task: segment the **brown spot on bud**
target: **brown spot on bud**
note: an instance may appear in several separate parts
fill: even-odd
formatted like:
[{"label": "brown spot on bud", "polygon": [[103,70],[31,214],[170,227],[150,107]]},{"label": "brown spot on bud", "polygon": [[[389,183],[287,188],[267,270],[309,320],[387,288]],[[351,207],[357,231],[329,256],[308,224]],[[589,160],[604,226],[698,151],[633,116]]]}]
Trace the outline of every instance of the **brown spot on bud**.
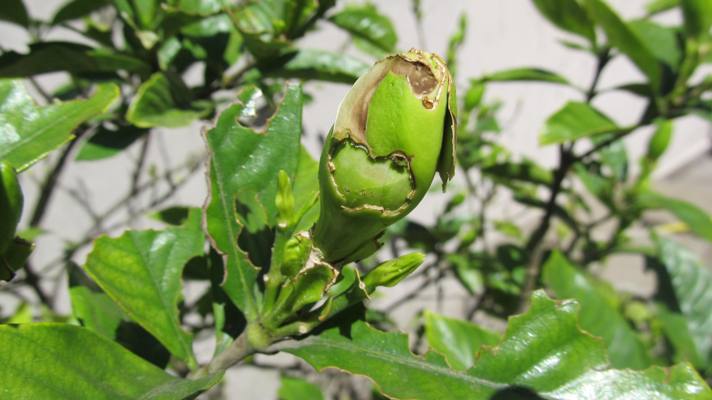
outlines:
[{"label": "brown spot on bud", "polygon": [[409,61],[399,57],[397,57],[392,66],[391,71],[398,74],[406,76],[407,79],[413,91],[417,95],[424,95],[432,92],[438,84],[438,81],[429,67],[423,63],[418,61]]},{"label": "brown spot on bud", "polygon": [[427,109],[432,109],[434,105],[434,104],[432,100],[426,97],[422,101],[423,106]]}]

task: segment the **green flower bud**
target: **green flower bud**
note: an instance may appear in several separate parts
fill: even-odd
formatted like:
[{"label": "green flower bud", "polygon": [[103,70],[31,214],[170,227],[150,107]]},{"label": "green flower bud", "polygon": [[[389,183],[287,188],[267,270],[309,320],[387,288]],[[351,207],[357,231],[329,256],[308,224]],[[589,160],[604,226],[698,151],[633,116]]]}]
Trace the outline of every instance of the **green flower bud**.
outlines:
[{"label": "green flower bud", "polygon": [[385,262],[379,265],[367,273],[363,280],[367,292],[371,293],[379,286],[393,287],[394,286],[409,275],[423,263],[425,255],[421,253],[415,252]]},{"label": "green flower bud", "polygon": [[15,235],[17,225],[20,219],[23,206],[23,197],[21,189],[17,179],[15,170],[8,164],[4,162],[0,162],[0,255],[2,255],[13,240]]},{"label": "green flower bud", "polygon": [[380,60],[364,75],[358,79],[340,105],[334,125],[326,141],[320,162],[319,179],[321,194],[320,217],[314,228],[314,241],[329,263],[341,264],[369,256],[379,247],[377,240],[386,227],[407,215],[421,200],[431,185],[435,172],[439,172],[444,186],[454,173],[455,112],[454,89],[451,76],[444,61],[436,55],[414,50]]}]

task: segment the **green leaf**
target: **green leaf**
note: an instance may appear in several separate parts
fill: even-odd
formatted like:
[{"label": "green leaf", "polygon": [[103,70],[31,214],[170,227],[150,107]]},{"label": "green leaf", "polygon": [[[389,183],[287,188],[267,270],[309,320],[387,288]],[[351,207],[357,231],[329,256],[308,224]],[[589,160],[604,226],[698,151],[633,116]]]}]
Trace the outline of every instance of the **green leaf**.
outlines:
[{"label": "green leaf", "polygon": [[543,132],[540,136],[539,141],[542,145],[561,143],[587,137],[599,135],[612,132],[619,129],[617,125],[608,117],[588,104],[581,102],[568,102],[565,106],[547,119]]},{"label": "green leaf", "polygon": [[164,127],[179,127],[188,125],[192,122],[206,115],[208,109],[199,109],[193,105],[189,106],[186,101],[187,89],[176,79],[170,79],[165,73],[157,73],[141,85],[131,103],[126,114],[126,120],[138,127],[147,128],[159,126]]},{"label": "green leaf", "polygon": [[86,328],[112,340],[116,339],[116,331],[123,320],[127,320],[126,316],[120,308],[104,293],[91,287],[89,282],[85,282],[89,278],[85,278],[77,268],[71,268],[69,271],[69,294],[72,305],[72,315]]},{"label": "green leaf", "polygon": [[3,5],[0,9],[0,21],[4,21],[16,24],[22,27],[27,27],[29,24],[29,17],[25,6],[24,5],[23,0],[5,0]]},{"label": "green leaf", "polygon": [[320,334],[284,346],[285,350],[302,358],[319,370],[332,367],[372,378],[380,391],[389,397],[427,399],[485,399],[513,385],[531,388],[545,398],[558,399],[601,400],[654,398],[659,399],[711,399],[712,392],[691,366],[684,363],[668,369],[653,367],[644,371],[609,369],[604,346],[600,340],[579,330],[577,326],[577,304],[572,301],[554,302],[540,291],[534,293],[530,309],[524,314],[510,318],[509,327],[502,342],[495,348],[483,347],[473,367],[466,371],[451,370],[442,357],[432,352],[417,357],[409,351],[407,335],[382,332],[358,321],[349,328],[343,327],[331,328]]},{"label": "green leaf", "polygon": [[398,39],[395,29],[389,18],[379,13],[375,6],[371,4],[348,6],[341,11],[329,17],[329,20],[337,26],[348,32],[354,37],[364,41],[378,49],[383,53],[390,53],[395,51],[395,47]]},{"label": "green leaf", "polygon": [[696,206],[683,200],[667,197],[661,194],[649,190],[639,193],[637,199],[638,205],[646,209],[662,209],[671,213],[686,224],[696,234],[702,238],[712,242],[712,219],[707,212]]},{"label": "green leaf", "polygon": [[201,214],[194,209],[183,226],[159,231],[128,231],[118,238],[101,237],[95,241],[94,247],[87,259],[85,269],[101,288],[133,319],[158,339],[172,353],[195,367],[195,361],[192,351],[192,341],[190,335],[181,328],[177,305],[181,295],[181,274],[186,263],[192,258],[203,254],[204,238],[201,228]]},{"label": "green leaf", "polygon": [[0,280],[8,281],[13,277],[15,272],[23,267],[34,249],[35,245],[31,242],[23,239],[19,237],[15,237],[9,244],[0,256]]},{"label": "green leaf", "polygon": [[[712,364],[712,313],[710,313],[712,306],[712,273],[689,251],[674,241],[663,238],[655,238],[659,253],[658,260],[666,274],[659,274],[659,293],[667,304],[670,314],[684,318],[687,333],[693,342],[696,355],[689,360],[693,362],[697,361],[708,369]],[[660,271],[654,264],[654,269]],[[677,334],[683,334],[682,330]]]},{"label": "green leaf", "polygon": [[295,232],[310,229],[319,217],[319,206],[318,197],[319,193],[318,174],[318,164],[311,156],[305,148],[301,146],[297,170],[294,178],[293,193],[295,201],[294,206],[297,215],[301,217],[295,228]]},{"label": "green leaf", "polygon": [[119,69],[144,75],[149,73],[150,67],[147,63],[135,57],[115,52],[114,50],[103,48],[94,48],[75,43],[65,42],[39,42],[29,45],[29,53],[25,54],[9,51],[0,55],[0,77],[23,77],[61,71],[77,74],[114,73]]},{"label": "green leaf", "polygon": [[543,82],[569,85],[570,83],[566,78],[554,72],[543,69],[532,67],[525,67],[523,68],[515,68],[506,70],[498,71],[494,73],[485,75],[483,78],[484,81],[507,82],[526,81]]},{"label": "green leaf", "polygon": [[515,180],[544,185],[550,185],[553,181],[553,176],[551,171],[543,167],[531,160],[526,159],[520,162],[504,162],[488,166],[482,168],[482,172],[495,178],[508,181]]},{"label": "green leaf", "polygon": [[636,65],[641,72],[649,78],[650,85],[657,90],[659,90],[661,83],[662,72],[660,66],[655,57],[625,21],[622,20],[619,15],[602,0],[584,0],[584,5],[592,19],[602,28],[606,35],[609,45],[616,48],[629,57],[632,62]]},{"label": "green leaf", "polygon": [[97,130],[89,139],[83,143],[75,158],[78,161],[92,161],[104,159],[112,157],[118,154],[128,147],[147,132],[145,129],[141,129],[131,126],[119,127],[115,129],[111,129],[103,124]]},{"label": "green leaf", "polygon": [[14,168],[8,163],[0,161],[0,258],[2,256],[15,237],[16,231],[21,218],[24,201],[23,193]]},{"label": "green leaf", "polygon": [[427,311],[424,315],[425,332],[430,348],[438,352],[444,356],[452,368],[458,370],[467,370],[474,365],[482,345],[494,346],[501,341],[501,337],[497,334],[466,321],[449,318]]},{"label": "green leaf", "polygon": [[696,37],[698,38],[709,34],[712,27],[712,3],[708,0],[680,0],[683,13],[685,30],[689,36]]},{"label": "green leaf", "polygon": [[77,100],[61,103],[57,102],[44,107],[38,107],[29,95],[20,81],[0,80],[0,160],[8,161],[20,172],[44,157],[50,152],[73,138],[71,132],[84,122],[106,111],[119,95],[119,88],[112,84],[103,84],[98,86],[93,96],[85,100]]},{"label": "green leaf", "polygon": [[240,100],[221,113],[214,128],[205,134],[210,154],[209,176],[210,196],[205,210],[207,229],[215,247],[225,258],[226,277],[222,287],[230,298],[246,316],[249,321],[257,317],[256,283],[257,271],[238,244],[238,239],[243,226],[253,233],[276,223],[277,209],[274,201],[277,195],[279,170],[284,170],[290,177],[294,177],[300,153],[301,115],[303,100],[301,88],[296,85],[287,85],[284,97],[276,112],[268,121],[268,125],[260,130],[241,125],[239,121],[256,118],[262,93],[254,88],[247,88],[239,96]]},{"label": "green leaf", "polygon": [[52,25],[60,24],[69,21],[85,17],[94,12],[110,4],[110,0],[70,0],[63,4],[55,14],[52,20]]},{"label": "green leaf", "polygon": [[619,300],[614,289],[584,272],[569,262],[558,250],[550,255],[543,268],[543,282],[560,298],[574,298],[580,303],[580,323],[582,328],[589,332],[602,337],[607,346],[612,366],[619,368],[630,368],[641,369],[649,366],[651,361],[645,346],[619,311]]},{"label": "green leaf", "polygon": [[18,325],[0,325],[0,341],[3,345],[3,350],[0,354],[0,373],[4,378],[0,392],[3,398],[14,399],[99,399],[115,400],[150,399],[180,400],[205,390],[219,381],[221,375],[212,375],[196,380],[186,380],[172,376],[140,358],[117,344],[84,328],[64,324],[43,323]]},{"label": "green leaf", "polygon": [[284,78],[297,78],[307,80],[320,80],[351,84],[360,76],[366,72],[369,68],[368,64],[344,54],[339,54],[317,49],[302,49],[294,55],[280,68],[269,73]]},{"label": "green leaf", "polygon": [[224,0],[168,0],[166,7],[187,14],[191,15],[208,16],[220,12],[223,6]]},{"label": "green leaf", "polygon": [[676,7],[680,4],[680,0],[651,0],[645,5],[646,12],[650,15],[652,15],[667,11]]},{"label": "green leaf", "polygon": [[561,29],[582,37],[592,43],[596,43],[596,38],[593,24],[586,12],[581,6],[577,0],[533,0],[535,6],[538,8],[539,12],[553,24]]},{"label": "green leaf", "polygon": [[279,399],[280,400],[323,400],[324,397],[319,386],[311,383],[303,379],[288,377],[283,377],[281,380],[281,385],[277,394]]},{"label": "green leaf", "polygon": [[629,22],[628,26],[640,39],[649,51],[660,61],[666,64],[675,71],[682,57],[682,51],[678,43],[678,29],[660,25],[649,20],[637,20]]}]

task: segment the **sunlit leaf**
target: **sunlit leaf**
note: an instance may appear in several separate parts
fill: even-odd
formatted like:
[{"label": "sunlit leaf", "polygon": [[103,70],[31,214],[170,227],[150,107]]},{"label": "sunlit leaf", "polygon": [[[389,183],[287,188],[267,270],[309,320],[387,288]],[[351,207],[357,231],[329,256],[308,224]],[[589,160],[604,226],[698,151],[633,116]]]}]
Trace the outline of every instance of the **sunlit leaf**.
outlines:
[{"label": "sunlit leaf", "polygon": [[712,218],[707,212],[696,206],[686,201],[665,196],[653,191],[650,190],[639,193],[637,199],[640,206],[646,209],[662,209],[671,213],[686,224],[695,233],[699,236],[707,240],[712,241]]},{"label": "sunlit leaf", "polygon": [[445,317],[431,312],[425,312],[424,317],[425,333],[430,347],[444,356],[452,368],[458,370],[467,370],[475,364],[482,345],[492,346],[498,344],[501,339],[499,335],[469,322]]},{"label": "sunlit leaf", "polygon": [[398,39],[395,29],[389,18],[379,13],[375,6],[371,4],[355,5],[349,6],[328,18],[331,22],[350,33],[354,37],[366,42],[371,46],[375,47],[383,53],[389,53],[395,51],[395,46]]},{"label": "sunlit leaf", "polygon": [[580,102],[568,102],[566,105],[547,119],[544,129],[539,139],[540,143],[544,145],[564,142],[611,132],[620,128],[608,117],[590,105]]},{"label": "sunlit leaf", "polygon": [[484,80],[488,81],[505,82],[528,81],[554,83],[568,85],[569,81],[564,77],[554,72],[539,68],[527,67],[529,68],[517,68],[499,71],[485,75]]},{"label": "sunlit leaf", "polygon": [[552,23],[561,29],[580,36],[591,42],[596,43],[595,33],[593,24],[586,12],[581,6],[577,0],[533,0],[535,6],[539,9],[540,13]]}]

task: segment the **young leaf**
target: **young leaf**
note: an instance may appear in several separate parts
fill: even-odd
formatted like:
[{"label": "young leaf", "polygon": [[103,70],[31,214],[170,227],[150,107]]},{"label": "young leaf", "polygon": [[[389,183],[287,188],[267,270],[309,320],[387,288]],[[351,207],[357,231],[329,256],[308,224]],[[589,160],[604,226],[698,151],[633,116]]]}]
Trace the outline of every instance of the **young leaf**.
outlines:
[{"label": "young leaf", "polygon": [[180,379],[165,372],[133,354],[118,344],[86,329],[68,324],[40,323],[19,325],[0,325],[0,342],[4,346],[0,356],[0,373],[4,378],[0,393],[4,399],[77,399],[84,398],[114,400],[149,399],[180,400],[200,392],[216,384],[220,379],[221,375],[212,375],[196,380]]},{"label": "young leaf", "polygon": [[686,249],[672,240],[661,238],[655,238],[659,254],[656,264],[649,258],[648,263],[658,272],[660,284],[658,291],[662,299],[667,305],[670,314],[684,318],[688,334],[694,343],[696,355],[690,361],[698,360],[706,367],[712,366],[712,313],[710,313],[712,306],[712,273],[700,263],[698,259]]},{"label": "young leaf", "polygon": [[[260,131],[241,125],[240,120],[257,117],[257,104],[262,96],[261,91],[251,87],[241,93],[240,101],[222,112],[215,127],[204,135],[211,154],[209,169],[210,196],[206,204],[206,218],[207,230],[213,242],[213,246],[225,257],[226,276],[223,287],[230,298],[246,316],[249,321],[257,316],[257,306],[255,295],[257,271],[238,244],[238,238],[244,225],[251,233],[276,224],[277,209],[274,201],[277,193],[278,173],[282,169],[292,178],[295,174],[300,152],[301,114],[303,98],[301,88],[296,85],[288,85],[284,98],[277,111],[268,121],[267,127]],[[243,208],[238,216],[237,203]]]},{"label": "young leaf", "polygon": [[192,211],[185,224],[179,227],[158,231],[128,231],[118,238],[101,237],[95,241],[94,247],[87,259],[85,269],[101,288],[132,318],[158,339],[173,354],[194,366],[195,362],[192,350],[192,339],[181,327],[177,304],[180,298],[181,276],[185,264],[192,258],[203,254],[204,238],[201,228],[201,216],[197,209]]},{"label": "young leaf", "polygon": [[274,75],[285,78],[296,78],[308,80],[320,80],[352,84],[356,79],[367,71],[369,67],[366,63],[344,54],[339,54],[323,50],[315,49],[301,49],[296,53],[280,68],[273,71],[269,71],[269,75]]},{"label": "young leaf", "polygon": [[701,37],[710,33],[710,28],[712,28],[712,3],[708,0],[680,0],[682,8],[684,20],[685,29],[688,35],[694,37]]},{"label": "young leaf", "polygon": [[554,72],[543,69],[532,67],[526,67],[524,68],[517,68],[499,71],[485,76],[483,80],[488,81],[505,82],[528,81],[553,83],[565,85],[571,84],[566,78]]},{"label": "young leaf", "polygon": [[156,73],[140,86],[128,109],[126,116],[127,121],[140,128],[147,128],[159,126],[164,127],[179,127],[188,125],[192,122],[206,115],[208,110],[194,107],[186,107],[184,98],[186,90],[178,80],[172,80],[162,73]]},{"label": "young leaf", "polygon": [[712,217],[705,211],[694,205],[683,200],[667,197],[653,191],[648,190],[638,194],[637,200],[639,205],[646,209],[662,209],[671,213],[686,224],[696,234],[702,238],[712,242]]},{"label": "young leaf", "polygon": [[281,386],[277,394],[279,399],[280,400],[323,400],[324,398],[320,388],[316,385],[302,379],[287,377],[283,377],[281,380]]},{"label": "young leaf", "polygon": [[593,24],[586,12],[581,6],[577,0],[533,0],[535,6],[538,8],[539,12],[553,24],[561,29],[580,36],[592,43],[596,43],[596,37]]},{"label": "young leaf", "polygon": [[512,386],[523,386],[532,389],[545,398],[558,399],[604,400],[648,398],[676,400],[712,398],[712,392],[691,366],[682,363],[667,370],[656,366],[643,371],[609,369],[603,342],[577,328],[577,305],[574,301],[554,302],[539,290],[534,294],[529,312],[510,318],[509,327],[502,342],[494,348],[483,348],[473,367],[466,371],[451,370],[442,357],[431,352],[421,357],[412,354],[408,347],[408,338],[403,334],[380,332],[362,322],[355,322],[347,332],[343,327],[331,328],[318,335],[284,346],[285,350],[302,358],[319,370],[332,367],[367,376],[374,380],[380,391],[390,397],[427,399],[481,399],[488,398]]},{"label": "young leaf", "polygon": [[638,20],[629,22],[630,29],[638,36],[649,51],[660,61],[668,65],[671,69],[676,70],[682,56],[682,52],[678,42],[678,29],[664,26],[648,20]]},{"label": "young leaf", "polygon": [[364,41],[370,46],[374,47],[381,52],[376,55],[381,56],[385,53],[390,53],[395,51],[395,47],[398,39],[393,25],[389,18],[379,13],[375,6],[371,4],[359,5],[348,6],[341,11],[328,18],[329,20],[337,26],[351,34],[354,38]]},{"label": "young leaf", "polygon": [[606,35],[609,45],[616,48],[629,57],[634,64],[648,77],[650,85],[657,90],[660,88],[662,73],[660,66],[655,57],[625,21],[612,9],[602,0],[583,0],[584,5],[592,19],[601,26]]},{"label": "young leaf", "polygon": [[112,84],[105,84],[99,85],[93,96],[85,100],[77,100],[61,103],[56,103],[43,107],[38,107],[26,91],[21,81],[0,80],[0,123],[3,127],[0,131],[0,160],[8,161],[20,172],[47,155],[51,151],[65,143],[73,138],[72,131],[82,123],[106,111],[119,95],[119,88]]},{"label": "young leaf", "polygon": [[546,121],[543,133],[540,136],[539,141],[542,145],[560,143],[611,132],[619,129],[615,122],[599,111],[586,103],[578,102],[568,102],[564,107],[555,113]]},{"label": "young leaf", "polygon": [[580,323],[582,328],[598,336],[602,337],[607,346],[612,366],[619,368],[630,368],[641,369],[649,366],[651,361],[646,349],[642,342],[617,308],[619,300],[614,290],[610,287],[583,272],[573,265],[560,252],[554,252],[548,259],[543,268],[543,282],[560,298],[574,298],[580,303]]},{"label": "young leaf", "polygon": [[500,342],[500,335],[466,321],[449,318],[427,311],[424,316],[425,333],[430,347],[444,356],[452,368],[458,370],[467,370],[475,364],[478,354],[482,345],[494,346]]}]

